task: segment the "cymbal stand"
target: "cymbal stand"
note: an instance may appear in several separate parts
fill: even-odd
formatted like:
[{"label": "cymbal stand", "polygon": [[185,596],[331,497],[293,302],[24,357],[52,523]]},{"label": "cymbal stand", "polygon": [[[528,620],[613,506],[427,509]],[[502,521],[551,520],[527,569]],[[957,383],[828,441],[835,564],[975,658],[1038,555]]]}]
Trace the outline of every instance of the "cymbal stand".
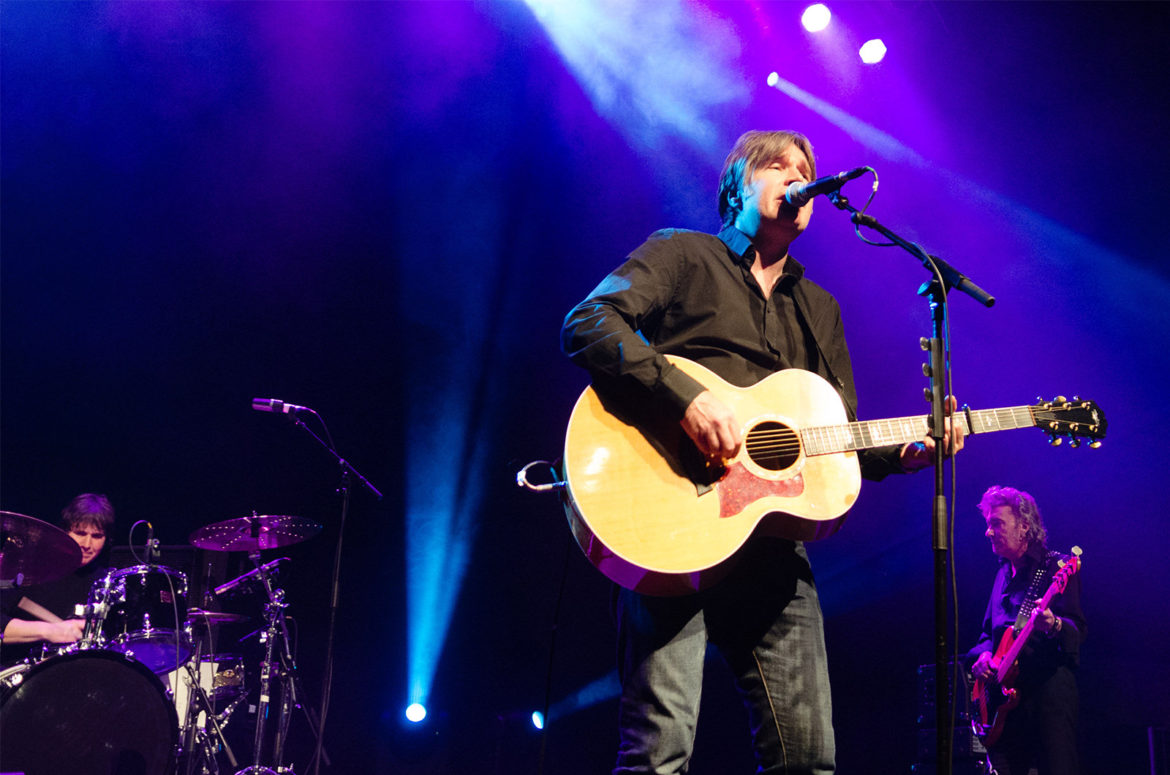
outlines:
[{"label": "cymbal stand", "polygon": [[[294,772],[291,767],[283,765],[284,751],[293,707],[298,706],[305,710],[315,735],[317,731],[312,713],[306,703],[299,702],[297,697],[300,690],[295,663],[290,647],[285,610],[288,605],[285,601],[285,591],[276,587],[271,570],[260,563],[259,551],[253,551],[249,554],[258,571],[257,578],[263,585],[269,601],[264,606],[265,627],[261,635],[265,645],[265,655],[261,665],[257,719],[253,745],[253,765],[240,770],[236,775],[274,775]],[[262,765],[263,745],[272,695],[274,673],[281,689],[271,755],[275,767],[269,768]]]},{"label": "cymbal stand", "polygon": [[[236,775],[276,775],[277,771],[261,765],[264,737],[270,705],[274,654],[277,636],[283,633],[278,621],[283,624],[283,610],[287,605],[284,601],[284,590],[275,588],[270,572],[260,563],[260,552],[254,549],[248,554],[258,572],[257,578],[263,583],[268,599],[264,606],[264,618],[266,625],[261,634],[265,647],[265,655],[261,665],[260,681],[253,746],[253,764],[239,771]],[[274,742],[274,756],[279,760],[283,753],[275,749],[283,742],[279,739]],[[278,725],[278,738],[286,723],[282,717]],[[282,702],[280,715],[284,716],[284,703]]]}]

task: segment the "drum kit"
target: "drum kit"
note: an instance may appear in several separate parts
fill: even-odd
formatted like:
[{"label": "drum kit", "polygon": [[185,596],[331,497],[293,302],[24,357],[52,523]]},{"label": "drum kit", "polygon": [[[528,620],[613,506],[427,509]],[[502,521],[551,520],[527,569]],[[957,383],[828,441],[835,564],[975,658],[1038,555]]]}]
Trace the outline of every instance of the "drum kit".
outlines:
[{"label": "drum kit", "polygon": [[[84,627],[80,641],[0,671],[0,769],[35,775],[133,773],[137,775],[218,774],[221,754],[233,770],[240,765],[223,733],[235,710],[248,696],[245,660],[235,654],[211,649],[213,628],[250,619],[246,615],[187,607],[187,574],[154,562],[149,539],[146,563],[111,570],[93,584],[83,611]],[[206,600],[237,590],[262,593],[262,626],[257,632],[265,650],[259,664],[251,763],[236,771],[236,775],[274,775],[293,772],[283,759],[293,707],[304,709],[315,732],[317,723],[299,685],[284,611],[288,604],[274,577],[282,558],[261,564],[260,551],[292,545],[315,536],[323,526],[300,517],[253,515],[203,526],[190,535],[189,544],[206,551],[247,552],[254,569],[215,588]],[[0,511],[0,589],[35,585],[63,577],[82,565],[79,547],[64,531],[33,517]],[[266,746],[269,716],[274,714],[271,744]]]}]

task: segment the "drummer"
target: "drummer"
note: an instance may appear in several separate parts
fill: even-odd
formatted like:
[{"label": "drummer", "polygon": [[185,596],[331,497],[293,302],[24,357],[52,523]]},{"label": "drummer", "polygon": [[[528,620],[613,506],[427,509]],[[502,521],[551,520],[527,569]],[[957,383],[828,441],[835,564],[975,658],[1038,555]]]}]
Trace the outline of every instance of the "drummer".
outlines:
[{"label": "drummer", "polygon": [[91,587],[106,574],[109,565],[108,536],[114,525],[114,510],[106,495],[85,493],[75,497],[64,509],[61,516],[62,526],[81,549],[81,566],[64,577],[20,590],[24,594],[12,605],[4,605],[3,640],[6,647],[3,662],[7,664],[27,656],[29,650],[6,648],[14,644],[44,641],[60,644],[75,642],[82,636],[84,621],[78,617],[76,606],[86,604]]}]

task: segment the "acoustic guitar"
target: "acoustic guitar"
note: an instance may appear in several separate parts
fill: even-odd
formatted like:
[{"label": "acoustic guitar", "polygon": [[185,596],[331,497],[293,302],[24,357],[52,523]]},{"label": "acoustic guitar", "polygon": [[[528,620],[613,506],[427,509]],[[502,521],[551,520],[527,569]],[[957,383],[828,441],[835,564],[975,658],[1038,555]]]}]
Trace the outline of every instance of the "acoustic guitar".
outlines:
[{"label": "acoustic guitar", "polygon": [[[926,415],[850,423],[838,392],[820,376],[797,368],[774,373],[749,388],[734,387],[701,365],[679,356],[666,357],[728,405],[743,424],[744,444],[735,458],[715,466],[705,460],[674,418],[667,421],[646,411],[646,401],[621,401],[587,387],[575,405],[568,426],[563,457],[564,503],[573,534],[588,559],[609,578],[628,588],[654,595],[682,595],[707,587],[724,574],[736,552],[755,531],[802,541],[822,540],[836,532],[860,492],[859,450],[914,441],[926,436]],[[1090,401],[1057,399],[1035,405],[959,412],[952,419],[969,434],[1039,426],[1056,441],[1089,439],[1095,448],[1105,436],[1106,423],[1103,411]]]}]

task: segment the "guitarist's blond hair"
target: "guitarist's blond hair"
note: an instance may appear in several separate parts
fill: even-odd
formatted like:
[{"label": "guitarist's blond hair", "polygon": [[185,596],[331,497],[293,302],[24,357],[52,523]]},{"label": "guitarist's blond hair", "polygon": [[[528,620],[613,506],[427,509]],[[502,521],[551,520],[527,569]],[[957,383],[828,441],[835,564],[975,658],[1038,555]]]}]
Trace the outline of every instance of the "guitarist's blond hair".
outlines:
[{"label": "guitarist's blond hair", "polygon": [[764,131],[752,130],[741,135],[726,158],[721,174],[718,198],[719,212],[723,229],[733,224],[742,208],[742,199],[739,195],[744,185],[756,172],[781,156],[790,146],[795,145],[808,159],[812,179],[816,179],[816,163],[811,143],[805,135],[792,131]]}]

